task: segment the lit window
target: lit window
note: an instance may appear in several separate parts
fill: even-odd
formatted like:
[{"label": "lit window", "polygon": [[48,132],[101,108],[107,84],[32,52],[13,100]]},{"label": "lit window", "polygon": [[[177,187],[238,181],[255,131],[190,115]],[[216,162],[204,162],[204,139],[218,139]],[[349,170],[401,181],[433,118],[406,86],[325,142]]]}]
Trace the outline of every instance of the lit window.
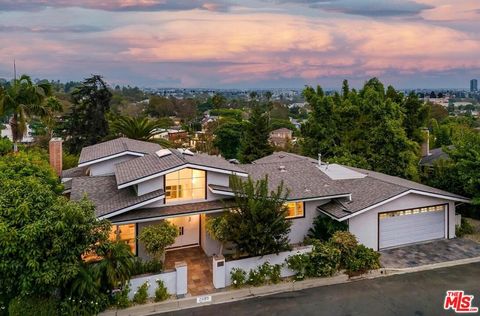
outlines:
[{"label": "lit window", "polygon": [[205,185],[205,171],[194,169],[187,168],[174,172],[173,172],[166,175],[165,186],[166,201],[174,201],[189,200],[204,199],[206,198]]},{"label": "lit window", "polygon": [[380,219],[385,219],[391,217],[395,217],[409,215],[415,215],[415,214],[431,212],[444,211],[446,206],[442,205],[438,205],[438,206],[425,207],[405,210],[388,212],[384,213],[380,213],[379,216]]},{"label": "lit window", "polygon": [[292,218],[303,217],[304,215],[304,213],[303,202],[288,202],[290,203],[286,203],[286,204],[288,211],[286,218]]},{"label": "lit window", "polygon": [[109,238],[111,241],[119,241],[123,242],[129,246],[133,254],[136,254],[136,235],[135,228],[136,230],[135,224],[126,224],[124,225],[112,225],[112,229],[110,233]]}]

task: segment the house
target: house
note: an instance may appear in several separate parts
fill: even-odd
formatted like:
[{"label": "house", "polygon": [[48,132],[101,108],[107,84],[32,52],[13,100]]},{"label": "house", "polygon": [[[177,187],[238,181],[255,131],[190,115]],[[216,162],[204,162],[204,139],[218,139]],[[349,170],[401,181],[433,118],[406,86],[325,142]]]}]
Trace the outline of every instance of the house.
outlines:
[{"label": "house", "polygon": [[292,140],[293,136],[293,131],[287,128],[280,128],[270,132],[269,139],[272,144],[276,147],[285,147],[285,146],[288,142]]},{"label": "house", "polygon": [[[156,144],[122,138],[82,148],[78,167],[62,171],[62,179],[72,200],[78,200],[86,196],[95,204],[97,218],[110,220],[114,225],[112,235],[130,245],[133,252],[140,257],[148,257],[142,245],[137,242],[136,237],[143,228],[163,220],[171,221],[179,227],[180,234],[170,249],[198,246],[209,256],[215,255],[220,245],[207,234],[205,227],[206,219],[234,208],[233,195],[229,182],[231,176],[259,179],[267,175],[272,190],[282,182],[289,191],[288,198],[285,202],[288,208],[288,220],[293,221],[289,235],[291,244],[302,243],[316,216],[327,216],[334,220],[347,223],[349,231],[353,233],[362,244],[377,250],[430,240],[455,238],[455,207],[457,203],[468,203],[470,199],[414,182],[376,172],[334,164],[326,164],[318,160],[284,152],[278,152],[248,164],[233,164],[218,156],[194,153],[180,149],[164,149]],[[61,146],[61,140],[52,139],[51,146]],[[59,150],[50,150],[53,155]]]}]

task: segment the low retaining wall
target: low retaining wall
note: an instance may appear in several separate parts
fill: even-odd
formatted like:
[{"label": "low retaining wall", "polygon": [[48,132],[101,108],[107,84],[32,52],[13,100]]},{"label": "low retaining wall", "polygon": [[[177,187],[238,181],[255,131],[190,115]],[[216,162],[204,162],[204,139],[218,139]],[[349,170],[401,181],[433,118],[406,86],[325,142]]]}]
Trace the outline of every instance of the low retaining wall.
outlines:
[{"label": "low retaining wall", "polygon": [[175,264],[175,270],[167,271],[162,273],[143,276],[132,278],[130,281],[130,290],[128,295],[129,299],[133,299],[133,297],[138,290],[138,288],[146,282],[148,282],[150,285],[148,289],[148,297],[155,297],[155,292],[158,286],[157,280],[162,280],[169,294],[174,295],[180,297],[184,296],[187,292],[187,266],[185,262],[180,262]]},{"label": "low retaining wall", "polygon": [[[272,254],[259,257],[254,257],[237,260],[227,261],[221,256],[213,257],[213,283],[215,288],[222,288],[231,285],[232,281],[231,280],[230,274],[233,269],[238,268],[247,272],[260,266],[266,262],[268,262],[273,265],[278,264],[284,264],[286,259],[290,256],[297,254],[311,252],[312,250],[312,246],[304,246],[295,248],[291,251],[282,252],[278,254]],[[281,272],[281,277],[287,277],[292,276],[296,273],[285,266],[283,266]]]}]

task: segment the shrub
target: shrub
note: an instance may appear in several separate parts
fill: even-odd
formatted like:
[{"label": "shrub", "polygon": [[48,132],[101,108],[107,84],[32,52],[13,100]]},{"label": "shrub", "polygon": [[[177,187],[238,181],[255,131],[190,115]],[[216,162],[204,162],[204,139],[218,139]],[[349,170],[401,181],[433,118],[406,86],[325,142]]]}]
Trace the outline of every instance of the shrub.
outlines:
[{"label": "shrub", "polygon": [[471,234],[475,233],[475,228],[466,218],[462,217],[461,220],[461,224],[460,226],[456,226],[456,228],[455,232],[457,237],[462,237],[465,235]]},{"label": "shrub", "polygon": [[136,304],[145,304],[148,298],[148,289],[150,285],[147,280],[147,282],[144,283],[139,287],[138,288],[135,294],[134,293],[133,302]]},{"label": "shrub", "polygon": [[311,238],[317,239],[322,241],[326,241],[330,239],[335,232],[340,231],[345,231],[348,229],[348,225],[343,222],[339,222],[330,218],[330,217],[322,215],[318,215],[314,220],[312,228],[309,229],[308,237]]},{"label": "shrub", "polygon": [[158,286],[156,290],[155,291],[155,302],[158,302],[163,301],[169,298],[170,296],[164,283],[162,280],[156,280]]},{"label": "shrub", "polygon": [[235,268],[231,270],[230,274],[232,282],[232,286],[235,288],[239,288],[243,286],[246,282],[246,272],[243,270],[239,268]]},{"label": "shrub", "polygon": [[350,256],[352,256],[356,250],[358,245],[358,242],[355,236],[349,232],[345,231],[338,231],[334,233],[329,242],[340,251],[341,255],[340,264],[341,262],[341,267],[345,267],[346,262]]},{"label": "shrub", "polygon": [[60,315],[66,315],[85,316],[96,315],[107,308],[109,304],[109,299],[107,295],[103,294],[99,294],[94,298],[83,299],[79,298],[68,298],[60,303]]},{"label": "shrub", "polygon": [[132,275],[138,275],[152,273],[158,273],[163,271],[163,266],[162,262],[154,259],[150,260],[144,260],[139,257],[135,257],[132,271]]},{"label": "shrub", "polygon": [[295,277],[296,280],[302,280],[306,278],[307,276],[307,272],[310,268],[310,258],[309,254],[297,254],[295,255],[290,256],[286,259],[287,267],[290,269],[296,272]]},{"label": "shrub", "polygon": [[13,316],[53,316],[58,315],[58,307],[56,301],[52,298],[44,298],[22,297],[17,297],[10,301],[8,309],[8,315]]},{"label": "shrub", "polygon": [[281,275],[281,271],[282,265],[278,264],[271,266],[271,268],[269,278],[272,283],[276,284],[280,282]]},{"label": "shrub", "polygon": [[307,276],[321,277],[326,276],[331,276],[335,274],[338,270],[340,266],[341,260],[341,251],[331,243],[326,243],[324,242],[314,241],[312,252],[309,254],[310,264],[307,270]]},{"label": "shrub", "polygon": [[175,242],[175,239],[178,235],[178,230],[176,226],[168,221],[164,220],[160,224],[148,226],[144,228],[140,233],[138,238],[144,245],[147,252],[154,257],[157,261],[161,261],[160,258],[164,254],[165,248],[171,245]]},{"label": "shrub", "polygon": [[252,269],[249,271],[247,283],[250,285],[255,286],[259,286],[265,283],[266,279],[266,275],[262,273],[262,271],[256,269]]},{"label": "shrub", "polygon": [[127,283],[123,288],[114,295],[114,304],[116,307],[121,309],[130,307],[133,303],[129,300],[128,296],[130,289],[130,285]]},{"label": "shrub", "polygon": [[347,259],[345,267],[349,276],[352,276],[356,274],[362,274],[370,270],[375,269],[380,269],[380,264],[379,257],[380,259],[380,254],[372,249],[367,247],[363,245],[359,245],[356,249],[354,254]]},{"label": "shrub", "polygon": [[[4,138],[0,138],[0,155],[4,155],[9,153],[13,151],[13,143],[6,137],[2,137]],[[0,126],[1,128],[1,123]]]}]

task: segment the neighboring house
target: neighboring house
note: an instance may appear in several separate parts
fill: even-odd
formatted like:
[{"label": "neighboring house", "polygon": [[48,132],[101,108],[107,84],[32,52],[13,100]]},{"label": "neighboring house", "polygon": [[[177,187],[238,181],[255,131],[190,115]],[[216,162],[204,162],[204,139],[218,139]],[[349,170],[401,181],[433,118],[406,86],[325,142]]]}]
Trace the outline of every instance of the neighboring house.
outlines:
[{"label": "neighboring house", "polygon": [[[9,140],[13,141],[13,137],[11,128],[10,124],[4,124],[4,126],[0,121],[0,138],[7,137]],[[30,125],[27,125],[27,129],[24,134],[21,142],[24,143],[32,143],[34,140],[32,133],[32,128],[31,130]],[[2,124],[3,125],[3,129],[2,126]]]},{"label": "neighboring house", "polygon": [[[200,246],[208,256],[214,255],[220,247],[206,232],[205,225],[207,218],[218,215],[234,206],[233,193],[229,185],[230,175],[259,179],[267,175],[272,190],[282,182],[289,191],[287,204],[289,212],[287,218],[293,222],[289,236],[291,244],[303,242],[316,216],[328,216],[335,220],[347,223],[350,231],[364,244],[376,250],[430,240],[455,237],[455,203],[469,203],[467,198],[407,180],[375,172],[333,164],[324,164],[314,159],[283,152],[278,152],[249,164],[233,164],[220,157],[193,153],[187,150],[163,149],[155,144],[121,138],[84,148],[80,156],[79,167],[63,171],[62,176],[72,200],[78,200],[86,196],[94,202],[97,218],[108,219],[114,224],[112,235],[130,245],[133,252],[141,257],[147,257],[145,250],[136,238],[143,228],[163,220],[171,221],[179,227],[180,235],[170,249],[195,246]],[[61,147],[61,141],[51,140],[55,144]]]},{"label": "neighboring house", "polygon": [[293,139],[293,131],[287,128],[280,128],[270,132],[269,139],[272,144],[276,147],[285,147],[286,144]]}]

